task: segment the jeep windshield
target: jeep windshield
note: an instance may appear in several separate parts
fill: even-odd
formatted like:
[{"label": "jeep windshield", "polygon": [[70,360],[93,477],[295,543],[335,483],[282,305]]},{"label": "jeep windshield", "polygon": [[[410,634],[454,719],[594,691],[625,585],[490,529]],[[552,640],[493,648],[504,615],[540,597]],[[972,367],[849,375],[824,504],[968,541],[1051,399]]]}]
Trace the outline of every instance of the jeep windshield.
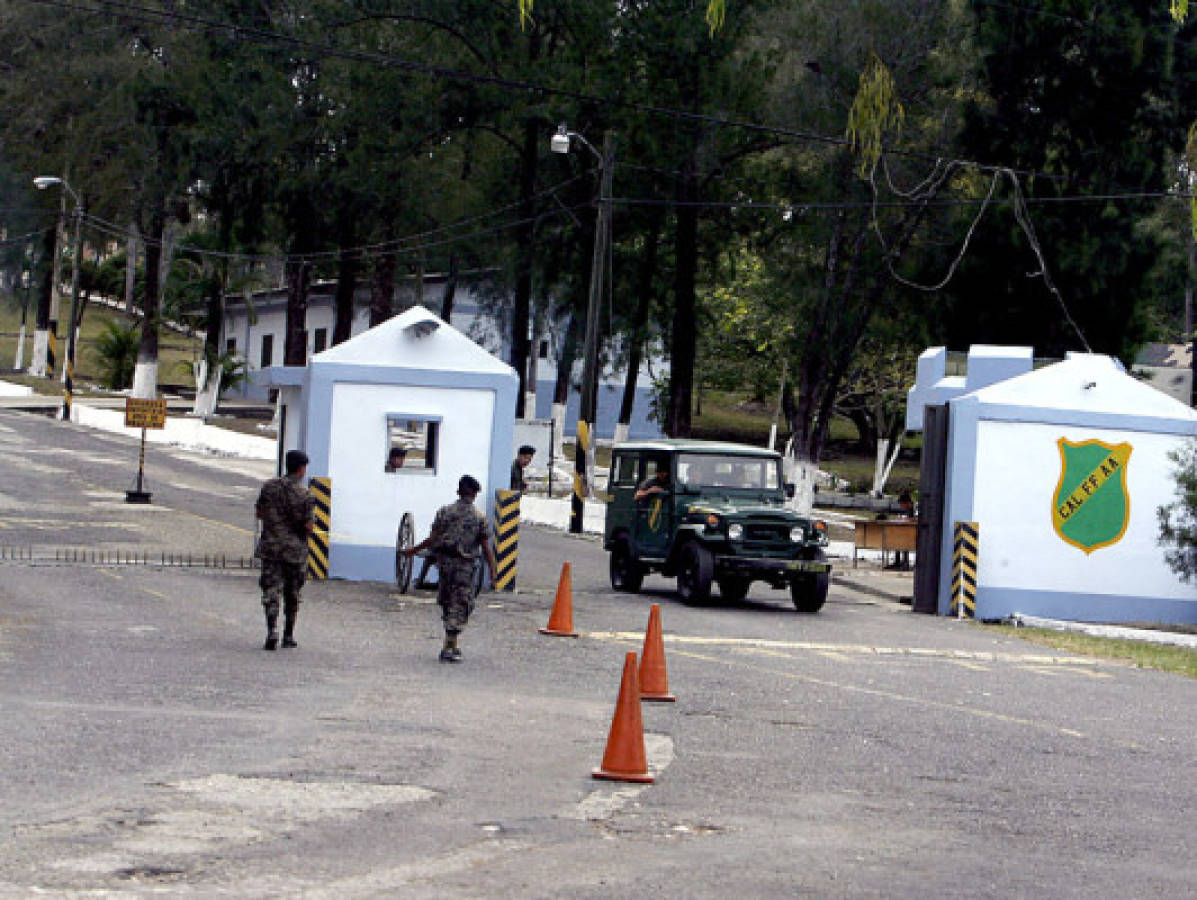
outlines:
[{"label": "jeep windshield", "polygon": [[728,454],[710,454],[680,453],[677,460],[677,473],[679,482],[689,488],[700,490],[742,490],[780,494],[782,484],[779,458],[766,456],[743,456]]}]

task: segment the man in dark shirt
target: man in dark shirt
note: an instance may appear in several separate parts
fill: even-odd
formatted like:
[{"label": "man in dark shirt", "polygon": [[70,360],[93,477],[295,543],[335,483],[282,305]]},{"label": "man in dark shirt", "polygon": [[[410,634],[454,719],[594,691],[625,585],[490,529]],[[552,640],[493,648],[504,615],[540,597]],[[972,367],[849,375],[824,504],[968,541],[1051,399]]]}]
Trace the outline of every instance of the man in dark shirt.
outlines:
[{"label": "man in dark shirt", "polygon": [[512,462],[510,476],[510,490],[527,491],[527,483],[525,477],[525,470],[531,462],[536,449],[530,445],[524,445],[519,448],[517,458]]},{"label": "man in dark shirt", "polygon": [[314,500],[303,483],[309,458],[301,450],[291,450],[285,456],[285,476],[268,480],[262,487],[256,503],[256,514],[263,524],[259,546],[262,569],[259,584],[263,593],[262,604],[266,615],[267,636],[263,649],[276,650],[279,638],[277,624],[281,598],[283,602],[285,625],[282,644],[284,648],[295,648],[294,631],[301,591],[305,579],[308,550],[308,536],[314,528]]}]

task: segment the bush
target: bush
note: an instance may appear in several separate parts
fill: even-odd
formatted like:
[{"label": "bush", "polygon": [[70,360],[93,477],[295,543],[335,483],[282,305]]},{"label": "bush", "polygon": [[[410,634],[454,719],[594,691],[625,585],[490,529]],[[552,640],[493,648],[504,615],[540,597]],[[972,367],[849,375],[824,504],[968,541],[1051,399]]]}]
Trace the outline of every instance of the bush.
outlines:
[{"label": "bush", "polygon": [[119,321],[111,320],[105,323],[105,330],[95,342],[95,351],[98,357],[101,373],[101,380],[105,387],[114,390],[121,390],[131,386],[140,342],[140,330],[137,324],[122,325]]},{"label": "bush", "polygon": [[1172,503],[1158,508],[1159,528],[1159,542],[1169,548],[1165,556],[1170,567],[1186,582],[1197,577],[1197,440],[1191,440],[1188,445],[1168,455],[1176,465],[1173,472],[1177,487],[1177,499]]}]

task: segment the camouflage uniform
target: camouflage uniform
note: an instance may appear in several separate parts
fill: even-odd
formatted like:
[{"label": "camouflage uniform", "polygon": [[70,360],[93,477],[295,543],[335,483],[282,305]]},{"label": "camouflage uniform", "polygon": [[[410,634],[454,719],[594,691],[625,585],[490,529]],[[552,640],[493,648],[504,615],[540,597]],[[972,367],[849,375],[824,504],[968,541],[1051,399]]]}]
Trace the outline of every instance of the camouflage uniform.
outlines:
[{"label": "camouflage uniform", "polygon": [[459,498],[456,502],[440,508],[435,517],[432,528],[439,538],[434,548],[438,569],[438,603],[442,608],[442,617],[447,635],[456,635],[463,629],[474,608],[473,575],[482,546],[489,540],[489,530],[485,516],[468,500]]},{"label": "camouflage uniform", "polygon": [[262,568],[259,584],[263,593],[262,603],[270,630],[277,620],[281,598],[284,602],[287,639],[291,636],[306,572],[308,533],[306,524],[314,521],[314,499],[297,477],[283,476],[266,482],[261,489],[255,508],[263,524],[259,546]]}]

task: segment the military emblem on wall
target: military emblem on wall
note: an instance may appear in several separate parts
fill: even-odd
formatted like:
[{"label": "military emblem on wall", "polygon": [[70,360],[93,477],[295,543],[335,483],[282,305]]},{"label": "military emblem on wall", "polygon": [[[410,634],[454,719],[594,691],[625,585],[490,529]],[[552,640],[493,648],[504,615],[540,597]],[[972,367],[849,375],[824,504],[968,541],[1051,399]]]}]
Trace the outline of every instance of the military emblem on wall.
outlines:
[{"label": "military emblem on wall", "polygon": [[1115,543],[1123,537],[1129,523],[1130,501],[1127,489],[1126,470],[1133,449],[1129,443],[1111,444],[1097,440],[1075,442],[1062,438],[1057,441],[1061,459],[1061,472],[1053,498],[1052,521],[1054,529],[1064,541],[1083,550],[1086,554]]}]

